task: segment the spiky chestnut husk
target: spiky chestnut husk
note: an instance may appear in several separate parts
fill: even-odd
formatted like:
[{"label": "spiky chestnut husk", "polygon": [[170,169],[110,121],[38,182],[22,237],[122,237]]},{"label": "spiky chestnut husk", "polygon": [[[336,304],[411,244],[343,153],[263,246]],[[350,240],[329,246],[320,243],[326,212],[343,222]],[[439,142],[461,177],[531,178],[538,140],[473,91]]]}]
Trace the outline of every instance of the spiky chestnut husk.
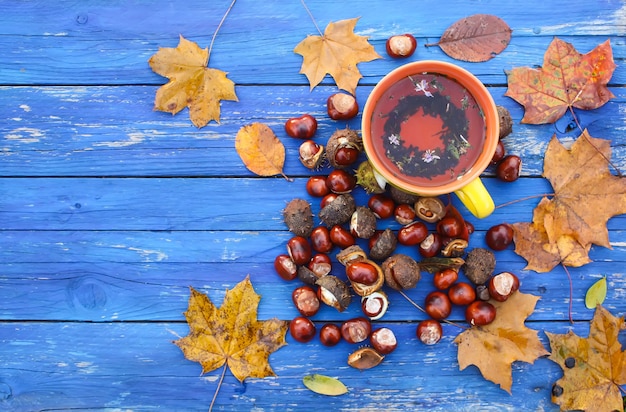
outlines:
[{"label": "spiky chestnut husk", "polygon": [[398,204],[408,204],[412,206],[419,200],[420,196],[415,194],[404,191],[394,186],[390,186],[389,193],[390,197]]},{"label": "spiky chestnut husk", "polygon": [[371,164],[367,159],[360,164],[355,172],[355,176],[357,180],[357,185],[360,185],[368,194],[385,193],[385,188],[380,185],[377,179],[373,168]]},{"label": "spiky chestnut husk", "polygon": [[294,233],[296,236],[309,237],[312,232],[314,223],[313,216],[310,203],[304,199],[296,198],[289,202],[283,211],[283,215],[284,221],[290,231]]},{"label": "spiky chestnut husk", "polygon": [[398,290],[411,289],[415,287],[421,278],[420,267],[418,263],[414,259],[407,255],[401,254],[394,254],[385,260],[382,265],[382,269],[385,277],[386,284],[393,289]]},{"label": "spiky chestnut husk", "polygon": [[475,248],[469,252],[462,267],[466,277],[476,285],[485,284],[491,277],[495,268],[496,261],[494,253],[487,249],[483,248]]},{"label": "spiky chestnut husk", "polygon": [[322,209],[319,213],[319,217],[322,222],[330,228],[331,227],[337,225],[341,225],[348,222],[356,209],[356,205],[353,196],[349,194],[340,194],[331,202]]},{"label": "spiky chestnut husk", "polygon": [[387,259],[395,251],[397,244],[397,239],[394,233],[390,228],[386,228],[380,236],[376,240],[369,252],[370,259],[379,260],[381,261]]},{"label": "spiky chestnut husk", "polygon": [[512,124],[513,126],[512,118],[509,111],[505,107],[501,106],[497,106],[497,110],[499,117],[499,138],[501,139],[509,135],[512,131]]},{"label": "spiky chestnut husk", "polygon": [[363,150],[362,139],[356,131],[346,128],[334,132],[328,140],[326,147],[326,157],[331,166],[337,169],[344,169],[349,167],[349,165],[341,165],[336,162],[335,157],[338,150],[342,148],[350,148],[355,149],[362,153]]}]

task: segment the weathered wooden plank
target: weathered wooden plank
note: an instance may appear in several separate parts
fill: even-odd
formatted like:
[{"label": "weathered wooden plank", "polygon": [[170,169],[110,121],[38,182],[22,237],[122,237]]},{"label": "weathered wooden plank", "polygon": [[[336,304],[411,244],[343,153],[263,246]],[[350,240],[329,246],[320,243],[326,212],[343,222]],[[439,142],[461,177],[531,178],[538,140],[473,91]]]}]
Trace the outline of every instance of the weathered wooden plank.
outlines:
[{"label": "weathered wooden plank", "polygon": [[[282,216],[282,210],[290,199],[299,198],[309,201],[314,214],[318,215],[320,199],[308,195],[305,189],[307,178],[298,178],[289,183],[283,179],[211,178],[106,178],[3,178],[0,182],[5,190],[12,195],[0,198],[0,229],[9,230],[146,230],[172,231],[225,230],[278,231],[286,229]],[[523,178],[513,183],[505,183],[489,176],[482,180],[498,205],[519,201],[496,209],[492,215],[484,219],[477,219],[465,214],[478,230],[487,230],[491,225],[503,222],[531,221],[532,209],[539,201],[539,195],[550,194],[553,190],[546,179]],[[626,230],[626,217],[618,216],[608,222],[608,230]],[[352,192],[358,205],[367,205],[368,195],[359,187]],[[400,226],[392,219],[379,221],[379,228],[390,227],[397,230]],[[458,209],[465,210],[456,197],[451,196]],[[316,216],[315,224],[322,223]]]},{"label": "weathered wooden plank", "polygon": [[[300,282],[285,282],[278,278],[273,267],[274,256],[285,251],[285,243],[289,235],[283,232],[63,232],[53,231],[15,232],[5,231],[0,238],[0,315],[3,319],[137,320],[178,320],[185,307],[189,286],[221,293],[249,274],[267,306],[261,310],[262,316],[279,316],[288,320],[295,315],[290,293]],[[594,262],[583,267],[569,269],[573,282],[573,316],[578,319],[588,319],[591,313],[584,307],[584,295],[588,287],[601,276],[607,275],[611,284],[606,306],[622,312],[626,278],[623,271],[626,254],[626,231],[611,231],[612,250],[599,247],[592,248],[590,255]],[[540,320],[567,319],[569,292],[568,276],[561,267],[545,275],[523,270],[527,263],[510,248],[496,253],[496,272],[509,271],[518,274],[522,283],[522,291],[543,297],[535,316]],[[403,320],[421,318],[421,314],[396,294],[387,320]],[[357,303],[341,315],[329,307],[320,312],[315,319],[345,319],[361,314]],[[430,275],[424,273],[421,285],[410,294],[419,304],[432,289]],[[484,245],[483,232],[476,232],[471,239],[472,248]],[[415,249],[400,246],[397,251],[419,259]],[[345,279],[343,268],[335,260],[332,272]],[[462,309],[457,309],[452,316],[462,320]]]},{"label": "weathered wooden plank", "polygon": [[[332,121],[327,117],[325,102],[334,89],[320,86],[311,92],[305,86],[238,87],[239,102],[223,102],[222,107],[222,124],[213,123],[199,130],[192,126],[186,110],[176,116],[152,111],[155,87],[0,87],[0,109],[7,118],[0,126],[0,176],[253,176],[242,163],[234,148],[235,135],[242,125],[258,121],[269,125],[287,148],[285,171],[290,176],[307,175],[311,172],[302,166],[298,159],[297,151],[301,141],[287,136],[283,129],[286,119],[308,112],[318,119],[319,127],[316,139],[322,143],[338,128],[349,127],[360,129],[359,117],[347,123]],[[566,132],[573,122],[567,115],[555,125],[522,125],[523,107],[504,95],[506,88],[496,87],[490,90],[496,102],[510,109],[514,122],[514,132],[504,141],[508,151],[519,155],[524,159],[523,174],[533,176],[541,174],[545,148],[552,135],[558,133],[566,140],[578,135],[575,131]],[[626,126],[623,115],[626,111],[626,91],[622,88],[612,88],[616,97],[598,110],[578,113],[581,123],[594,136],[613,140],[613,161],[622,170],[626,170],[626,149],[621,138]],[[359,87],[356,95],[360,105],[364,105],[371,87]]]},{"label": "weathered wooden plank", "polygon": [[[205,47],[209,45],[212,35],[230,1],[211,2],[191,1],[182,6],[155,7],[150,1],[134,2],[132,9],[122,2],[58,2],[33,1],[2,4],[0,11],[2,20],[0,42],[2,82],[6,84],[96,84],[163,83],[164,79],[150,71],[146,61],[161,47],[175,47],[181,34]],[[600,8],[596,2],[572,2],[564,0],[545,2],[537,0],[520,3],[489,1],[478,4],[458,0],[446,3],[445,13],[436,0],[423,1],[417,8],[412,2],[395,3],[393,8],[402,12],[390,13],[387,4],[371,0],[366,2],[344,2],[322,1],[311,4],[311,11],[322,28],[329,22],[347,18],[360,17],[356,33],[368,36],[378,52],[385,57],[384,41],[392,34],[408,32],[417,36],[420,46],[414,58],[452,61],[437,47],[425,48],[420,45],[435,42],[449,25],[459,19],[475,13],[488,13],[500,16],[514,29],[512,42],[500,57],[479,65],[459,63],[477,71],[483,82],[505,84],[504,70],[517,66],[533,66],[543,64],[543,52],[555,35],[572,40],[581,52],[586,52],[610,37],[618,59],[623,59],[626,53],[622,36],[626,33],[623,2],[617,0],[605,1]],[[229,77],[239,84],[306,84],[306,79],[299,73],[301,57],[293,53],[293,47],[308,35],[318,33],[300,2],[265,1],[262,5],[252,0],[239,0],[223,26],[212,51],[211,66],[230,72]],[[399,63],[388,58],[361,65],[364,85],[374,82]],[[620,85],[626,81],[626,72],[618,70],[614,78]],[[325,84],[334,84],[328,77]]]},{"label": "weathered wooden plank", "polygon": [[[206,410],[216,387],[220,370],[200,377],[200,366],[184,359],[179,349],[170,342],[188,332],[187,326],[180,323],[113,323],[97,324],[75,323],[0,323],[0,335],[6,338],[0,350],[0,411],[29,411],[47,409],[100,410],[104,408],[140,410],[161,409],[187,411]],[[546,359],[539,359],[532,365],[517,362],[513,364],[512,396],[482,378],[474,366],[459,372],[456,360],[456,348],[452,341],[459,329],[444,324],[444,338],[438,345],[427,347],[417,342],[414,333],[415,323],[384,324],[394,329],[399,341],[398,349],[376,368],[362,373],[350,368],[345,363],[346,355],[357,347],[343,342],[332,348],[325,348],[316,340],[302,345],[288,338],[288,345],[270,356],[270,363],[278,377],[262,379],[250,379],[241,384],[227,371],[216,405],[216,410],[298,410],[321,402],[332,410],[411,410],[458,411],[489,410],[508,411],[533,410],[558,411],[550,401],[551,386],[562,374],[557,365]],[[348,386],[350,393],[339,397],[323,397],[306,390],[301,382],[302,377],[311,373],[321,373],[337,377]],[[534,329],[562,333],[572,330],[582,336],[588,336],[588,323],[531,322],[527,325]],[[545,334],[540,331],[539,336],[547,346]]]}]

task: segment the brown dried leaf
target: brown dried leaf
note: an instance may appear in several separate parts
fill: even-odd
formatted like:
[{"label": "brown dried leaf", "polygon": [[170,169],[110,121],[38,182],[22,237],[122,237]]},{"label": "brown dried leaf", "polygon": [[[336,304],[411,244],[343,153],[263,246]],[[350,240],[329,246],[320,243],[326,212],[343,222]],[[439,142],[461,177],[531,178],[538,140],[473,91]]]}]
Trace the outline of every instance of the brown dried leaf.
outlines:
[{"label": "brown dried leaf", "polygon": [[235,144],[236,150],[247,168],[254,173],[261,176],[271,176],[280,174],[286,178],[283,173],[283,169],[285,158],[285,149],[282,143],[276,136],[272,130],[265,124],[256,122],[242,127],[238,132],[236,137]]},{"label": "brown dried leaf", "polygon": [[212,120],[219,123],[220,117],[220,100],[238,100],[234,89],[235,83],[226,77],[227,73],[220,70],[206,67],[208,62],[208,49],[202,49],[195,43],[180,36],[179,45],[175,48],[162,48],[149,59],[149,63],[153,71],[160,75],[168,78],[169,82],[158,89],[155,100],[155,110],[176,114],[184,108],[189,107],[190,118],[195,127],[202,128]]},{"label": "brown dried leaf", "polygon": [[616,67],[613,58],[610,40],[604,42],[585,55],[578,53],[572,44],[555,38],[545,52],[543,66],[539,69],[524,67],[515,68],[508,73],[508,89],[505,95],[512,98],[525,107],[525,113],[521,123],[539,124],[556,122],[571,107],[587,110],[599,108],[615,95],[606,87]]},{"label": "brown dried leaf", "polygon": [[249,377],[261,378],[275,375],[268,362],[269,355],[286,344],[285,337],[289,322],[276,319],[257,321],[257,310],[260,297],[254,290],[248,276],[231,290],[227,290],[221,307],[217,308],[208,297],[192,288],[188,309],[185,314],[190,330],[189,335],[174,342],[183,352],[187,359],[198,362],[202,365],[202,373],[213,371],[226,363],[235,377],[242,382]]},{"label": "brown dried leaf", "polygon": [[588,254],[592,244],[610,248],[606,223],[613,216],[626,213],[626,179],[612,175],[609,170],[607,161],[611,156],[610,141],[591,137],[585,130],[568,150],[554,136],[549,144],[545,154],[543,175],[551,182],[555,193],[551,201],[544,197],[535,209],[532,223],[517,223],[513,225],[515,245],[515,252],[528,261],[527,269],[546,273],[560,263],[574,267],[581,266],[591,261]]},{"label": "brown dried leaf", "polygon": [[326,28],[323,36],[308,36],[294,48],[294,52],[303,56],[303,61],[300,72],[306,75],[309,81],[311,90],[320,83],[327,74],[331,75],[339,88],[345,90],[354,95],[359,80],[362,76],[357,67],[358,63],[370,61],[381,57],[368,42],[368,37],[357,35],[353,32],[359,18],[340,20],[336,23],[330,22]]},{"label": "brown dried leaf", "polygon": [[458,359],[460,371],[471,365],[477,366],[484,378],[497,384],[504,390],[511,393],[512,379],[512,373],[511,366],[514,361],[523,361],[531,364],[538,358],[548,354],[537,335],[537,331],[527,328],[524,323],[525,319],[533,312],[539,297],[517,291],[504,302],[490,301],[496,308],[496,318],[491,324],[484,326],[474,326],[458,335],[454,342],[458,344]]},{"label": "brown dried leaf", "polygon": [[477,14],[459,20],[450,26],[443,34],[437,43],[427,44],[426,47],[438,45],[450,57],[460,60],[472,62],[482,62],[490,60],[505,49],[510,42],[512,30],[502,19],[494,15],[482,14]]},{"label": "brown dried leaf", "polygon": [[555,383],[552,393],[552,401],[560,406],[561,410],[604,411],[623,411],[623,401],[620,386],[626,384],[626,352],[622,351],[622,346],[618,339],[618,333],[626,328],[623,317],[618,318],[598,304],[590,325],[589,338],[582,338],[570,331],[566,334],[554,334],[545,332],[549,339],[552,352],[549,359],[560,365],[563,370],[563,377]]}]

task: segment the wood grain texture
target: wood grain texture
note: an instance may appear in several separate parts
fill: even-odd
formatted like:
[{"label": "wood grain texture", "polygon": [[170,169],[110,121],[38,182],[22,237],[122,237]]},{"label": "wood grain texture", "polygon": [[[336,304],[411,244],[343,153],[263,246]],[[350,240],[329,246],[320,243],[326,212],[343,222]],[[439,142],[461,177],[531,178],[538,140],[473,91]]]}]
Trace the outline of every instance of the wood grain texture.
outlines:
[{"label": "wood grain texture", "polygon": [[[300,71],[301,57],[292,53],[296,43],[317,31],[300,2],[238,0],[220,31],[212,51],[210,66],[226,71],[235,84],[239,102],[222,102],[220,126],[213,122],[201,130],[192,126],[186,110],[175,116],[153,110],[155,92],[167,80],[150,71],[147,61],[160,47],[175,47],[181,34],[206,48],[230,1],[29,1],[0,3],[0,327],[0,411],[153,411],[207,411],[221,371],[200,376],[200,365],[186,360],[171,341],[189,332],[183,316],[191,286],[207,294],[219,306],[226,291],[248,275],[260,296],[259,319],[296,317],[290,293],[298,282],[284,282],[274,273],[273,262],[291,236],[282,221],[281,210],[294,196],[307,199],[317,214],[320,200],[308,195],[303,187],[309,175],[329,173],[329,167],[310,172],[296,159],[300,141],[286,136],[282,126],[288,118],[311,112],[320,122],[316,139],[323,143],[337,128],[360,128],[360,118],[341,123],[327,119],[325,101],[337,89],[330,77],[312,91]],[[385,57],[384,41],[392,34],[412,32],[421,44],[409,60],[381,59],[358,66],[363,75],[355,96],[362,108],[374,84],[393,68],[410,60],[435,59],[456,63],[470,70],[487,85],[496,103],[511,110],[515,131],[504,141],[507,151],[523,157],[522,178],[510,185],[495,179],[491,167],[482,176],[498,207],[489,218],[474,220],[453,195],[451,200],[476,227],[470,246],[483,247],[486,230],[496,223],[530,221],[540,195],[552,192],[542,175],[545,146],[555,133],[566,145],[578,135],[570,112],[554,125],[522,125],[523,108],[506,96],[506,71],[519,66],[538,67],[554,35],[571,43],[583,54],[610,38],[617,67],[609,86],[616,97],[597,111],[576,111],[576,117],[592,136],[610,139],[615,166],[626,171],[626,69],[626,4],[622,1],[575,2],[564,0],[515,2],[454,0],[409,2],[310,0],[306,2],[319,24],[360,16],[356,29]],[[345,357],[357,347],[343,342],[334,348],[322,347],[318,339],[303,345],[288,337],[288,345],[269,357],[277,378],[247,380],[242,385],[228,372],[214,409],[268,411],[325,410],[453,411],[558,411],[550,401],[551,385],[562,375],[557,365],[543,358],[531,365],[514,362],[512,396],[485,380],[474,366],[459,372],[453,340],[460,328],[444,324],[444,340],[431,348],[416,341],[415,324],[426,316],[398,294],[390,290],[391,307],[379,326],[390,326],[399,338],[399,348],[374,370],[360,372],[348,367]],[[546,332],[587,334],[592,312],[584,307],[584,293],[599,277],[607,276],[609,287],[605,307],[618,316],[626,312],[626,216],[617,216],[607,222],[612,249],[592,247],[590,265],[540,274],[523,269],[527,263],[510,248],[497,254],[496,271],[512,271],[520,277],[522,291],[542,298],[527,323],[547,346]],[[429,47],[452,22],[477,12],[499,15],[513,30],[512,42],[502,53],[487,63],[454,62],[437,47]],[[285,172],[295,180],[256,177],[246,169],[233,148],[238,128],[256,121],[268,124],[287,148]],[[314,394],[303,387],[302,377],[313,372],[341,378],[351,392],[335,398]],[[317,326],[361,315],[355,303],[342,314],[327,306],[312,318]],[[421,283],[408,295],[420,305],[431,290],[431,275],[424,273]],[[462,323],[463,308],[455,308],[450,319]],[[361,189],[354,192],[357,204],[365,204],[367,197]],[[570,276],[572,280],[571,314],[576,322],[569,324]],[[398,251],[417,256],[414,249],[400,247]],[[389,220],[379,223],[397,229],[400,225]]]}]

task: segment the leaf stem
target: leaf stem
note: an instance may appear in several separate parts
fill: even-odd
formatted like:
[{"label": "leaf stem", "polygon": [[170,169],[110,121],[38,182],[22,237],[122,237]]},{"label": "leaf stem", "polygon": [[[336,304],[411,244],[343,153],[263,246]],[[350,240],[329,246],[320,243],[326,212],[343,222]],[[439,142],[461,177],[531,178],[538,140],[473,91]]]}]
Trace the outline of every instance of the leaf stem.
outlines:
[{"label": "leaf stem", "polygon": [[321,36],[323,37],[323,34],[318,25],[315,19],[310,10],[306,4],[304,0],[301,0],[301,2],[306,11],[311,19],[315,27],[320,35]]},{"label": "leaf stem", "polygon": [[543,194],[532,195],[518,199],[513,200],[496,206],[495,209],[511,205],[516,203],[535,198],[542,197],[554,196],[556,194],[552,193],[545,193]]},{"label": "leaf stem", "polygon": [[[426,313],[425,310],[409,297],[404,291],[400,290],[399,292],[408,302],[419,310],[424,313]],[[445,319],[441,321],[443,322],[452,325],[464,330],[469,329],[466,327]]]},{"label": "leaf stem", "polygon": [[[605,160],[616,172],[619,177],[624,177],[620,169],[608,158],[587,138],[588,134],[583,132],[584,131],[577,118],[572,106],[571,105],[567,107],[572,115],[572,117],[578,128],[587,141]],[[576,99],[579,97],[577,95]]]},{"label": "leaf stem", "polygon": [[209,407],[209,412],[213,411],[212,410],[218,394],[222,385],[223,379],[224,379],[227,367],[227,362],[225,362],[222,371],[217,387]]},{"label": "leaf stem", "polygon": [[573,284],[570,272],[569,271],[565,265],[561,262],[561,264],[564,270],[567,275],[569,283],[569,300],[568,315],[570,323],[574,323],[572,315],[573,297]]},{"label": "leaf stem", "polygon": [[234,6],[236,2],[236,0],[232,0],[231,4],[230,5],[223,16],[216,29],[212,37],[209,47],[207,58],[207,67],[208,65],[208,61],[209,61],[214,42],[218,33],[222,26],[226,18]]}]

